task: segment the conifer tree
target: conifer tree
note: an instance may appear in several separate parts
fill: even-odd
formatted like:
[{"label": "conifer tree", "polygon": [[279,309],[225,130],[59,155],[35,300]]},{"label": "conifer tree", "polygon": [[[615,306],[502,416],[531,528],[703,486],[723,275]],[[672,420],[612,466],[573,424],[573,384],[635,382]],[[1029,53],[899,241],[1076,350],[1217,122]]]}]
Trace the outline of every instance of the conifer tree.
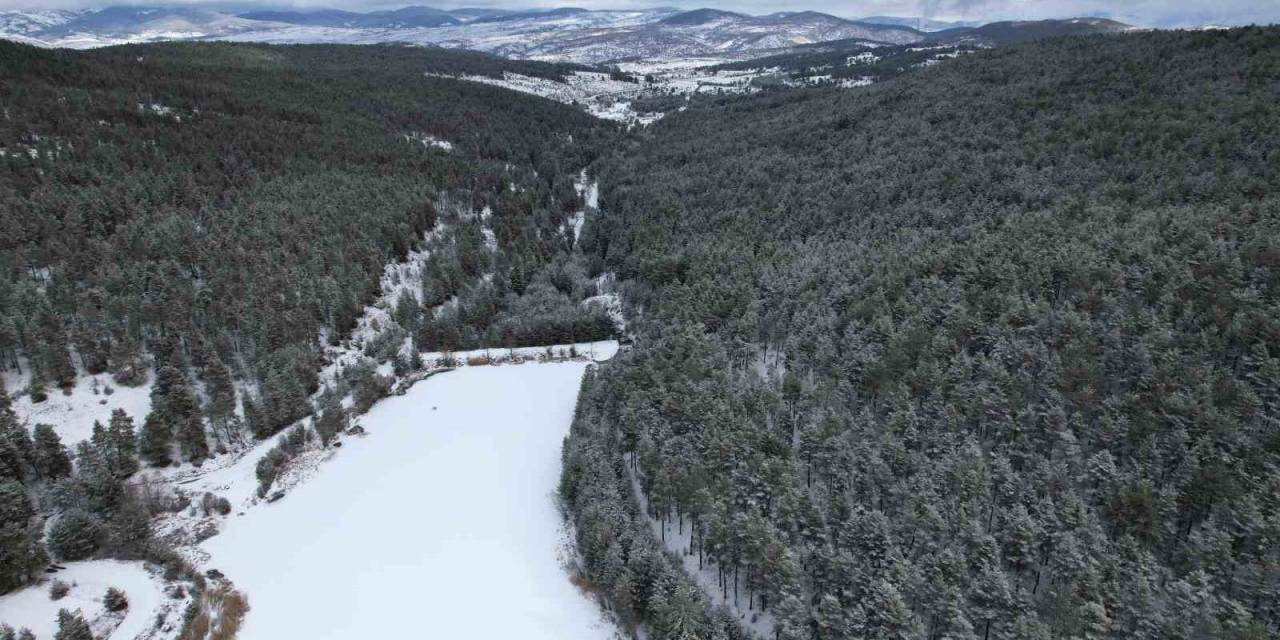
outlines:
[{"label": "conifer tree", "polygon": [[109,437],[111,452],[111,458],[110,463],[113,470],[122,478],[130,476],[138,470],[137,451],[137,438],[135,434],[134,421],[123,409],[118,408],[113,410],[110,420],[109,429]]},{"label": "conifer tree", "polygon": [[262,386],[262,399],[257,421],[255,435],[260,438],[265,438],[275,434],[295,421],[304,417],[311,411],[305,390],[301,381],[288,367],[278,366],[268,371]]},{"label": "conifer tree", "polygon": [[77,372],[71,358],[65,330],[61,321],[55,313],[47,312],[40,318],[39,333],[43,366],[42,370],[50,382],[62,388],[71,388],[75,383]]},{"label": "conifer tree", "polygon": [[58,628],[53,640],[95,640],[88,624],[78,612],[71,612],[66,609],[60,609],[58,613]]},{"label": "conifer tree", "polygon": [[241,412],[244,417],[244,425],[247,430],[255,436],[267,428],[262,424],[263,420],[257,403],[253,401],[246,392],[241,399]]},{"label": "conifer tree", "polygon": [[108,588],[102,599],[103,607],[110,612],[117,612],[126,609],[129,603],[125,593],[114,587],[108,587]]},{"label": "conifer tree", "polygon": [[205,408],[206,413],[215,428],[223,428],[228,420],[234,415],[236,399],[235,389],[228,369],[221,359],[212,354],[208,360],[203,370],[208,398]]},{"label": "conifer tree", "polygon": [[36,425],[33,431],[34,462],[38,473],[40,477],[49,480],[54,480],[68,476],[71,472],[72,466],[69,454],[51,425],[41,423]]},{"label": "conifer tree", "polygon": [[[153,414],[158,414],[159,418],[167,422],[167,431],[176,437],[183,457],[192,462],[199,463],[209,456],[209,448],[198,401],[185,376],[175,366],[164,366],[157,373],[156,384],[152,394],[153,400]],[[176,353],[169,356],[170,360],[179,358]]]},{"label": "conifer tree", "polygon": [[422,315],[422,309],[416,297],[408,291],[402,291],[396,302],[393,314],[396,323],[412,334],[417,332]]},{"label": "conifer tree", "polygon": [[18,422],[12,411],[7,409],[0,409],[0,479],[9,479],[25,483],[38,475],[36,470],[34,445],[28,433]]},{"label": "conifer tree", "polygon": [[82,364],[89,375],[97,375],[105,372],[109,364],[106,347],[100,337],[90,330],[84,322],[77,322],[72,330],[73,336],[73,342]]},{"label": "conifer tree", "polygon": [[147,367],[141,355],[139,345],[127,334],[113,341],[110,348],[110,357],[112,372],[112,379],[119,384],[130,387],[134,387],[147,383]]},{"label": "conifer tree", "polygon": [[902,594],[893,584],[883,579],[876,580],[870,591],[870,596],[865,606],[868,622],[865,632],[865,636],[880,638],[887,640],[908,640],[920,637],[922,633],[921,626]]},{"label": "conifer tree", "polygon": [[0,593],[4,593],[30,583],[38,577],[47,560],[44,548],[40,541],[43,533],[40,526],[34,520],[35,510],[25,488],[16,481],[0,479]]},{"label": "conifer tree", "polygon": [[191,462],[199,464],[209,456],[210,451],[202,419],[198,412],[190,415],[180,423],[177,438],[180,449],[184,457]]},{"label": "conifer tree", "polygon": [[972,589],[972,617],[983,640],[989,640],[994,629],[998,638],[1003,635],[1000,628],[1001,622],[1008,618],[1012,607],[1012,602],[1003,571],[992,562],[984,561],[978,572],[977,580]]},{"label": "conifer tree", "polygon": [[62,513],[49,529],[48,538],[49,549],[58,559],[70,561],[82,560],[91,556],[100,547],[104,533],[102,525],[98,518],[81,509],[74,508]]},{"label": "conifer tree", "polygon": [[315,422],[315,430],[323,445],[327,446],[337,434],[346,429],[347,421],[347,413],[335,399],[326,402],[322,412]]},{"label": "conifer tree", "polygon": [[149,464],[156,467],[167,466],[171,461],[171,445],[173,434],[168,422],[162,413],[153,409],[148,415],[142,427],[138,446],[139,456]]},{"label": "conifer tree", "polygon": [[42,403],[48,399],[47,384],[45,370],[38,359],[33,359],[30,364],[31,379],[29,389],[29,394],[33,403]]}]

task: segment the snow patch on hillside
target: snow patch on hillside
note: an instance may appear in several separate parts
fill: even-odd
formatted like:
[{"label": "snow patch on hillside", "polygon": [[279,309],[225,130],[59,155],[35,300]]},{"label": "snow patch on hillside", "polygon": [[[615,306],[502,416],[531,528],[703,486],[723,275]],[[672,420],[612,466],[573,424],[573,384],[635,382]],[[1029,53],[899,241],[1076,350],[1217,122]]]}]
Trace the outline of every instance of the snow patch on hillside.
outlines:
[{"label": "snow patch on hillside", "polygon": [[403,135],[407,141],[421,143],[424,147],[440,149],[446,151],[452,151],[454,146],[451,142],[437,138],[434,136],[418,132],[413,132]]}]

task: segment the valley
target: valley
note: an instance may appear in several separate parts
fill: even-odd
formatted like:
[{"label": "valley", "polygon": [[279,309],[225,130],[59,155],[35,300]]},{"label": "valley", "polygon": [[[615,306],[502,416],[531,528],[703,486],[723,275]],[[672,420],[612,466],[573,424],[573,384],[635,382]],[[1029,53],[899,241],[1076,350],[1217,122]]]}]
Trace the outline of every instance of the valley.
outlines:
[{"label": "valley", "polygon": [[0,12],[0,435],[0,640],[252,640],[405,636],[593,640],[1259,640],[1280,634],[1280,200],[1280,27],[1145,30],[1105,17],[953,23],[880,17],[855,20],[809,11],[750,14],[724,9],[372,9],[363,11],[181,5]]}]

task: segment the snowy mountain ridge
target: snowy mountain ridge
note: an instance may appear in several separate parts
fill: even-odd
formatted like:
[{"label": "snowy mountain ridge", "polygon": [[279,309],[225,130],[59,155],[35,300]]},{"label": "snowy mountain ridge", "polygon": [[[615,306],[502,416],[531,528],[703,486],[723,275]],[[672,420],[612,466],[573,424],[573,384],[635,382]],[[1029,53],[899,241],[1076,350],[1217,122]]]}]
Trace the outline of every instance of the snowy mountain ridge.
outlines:
[{"label": "snowy mountain ridge", "polygon": [[660,57],[741,54],[833,40],[858,39],[887,44],[906,44],[924,40],[924,33],[909,27],[855,21],[813,11],[787,12],[758,16],[705,9],[689,11],[666,8],[621,11],[561,8],[543,11],[511,12],[492,10],[441,10],[423,6],[365,13],[332,10],[312,11],[264,11],[235,14],[194,7],[111,7],[95,11],[73,12],[45,11],[0,13],[0,37],[25,36],[56,47],[84,48],[163,40],[228,40],[280,43],[334,43],[353,44],[394,43],[473,49],[512,57],[596,63]]}]

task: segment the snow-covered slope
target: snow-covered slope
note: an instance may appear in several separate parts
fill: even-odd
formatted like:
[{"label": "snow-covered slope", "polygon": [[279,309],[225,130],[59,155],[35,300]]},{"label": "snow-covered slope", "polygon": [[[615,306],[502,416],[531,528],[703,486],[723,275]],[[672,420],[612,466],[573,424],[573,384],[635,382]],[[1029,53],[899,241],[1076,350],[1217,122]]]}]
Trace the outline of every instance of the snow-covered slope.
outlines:
[{"label": "snow-covered slope", "polygon": [[[559,473],[561,441],[568,431],[585,362],[466,367],[419,382],[405,395],[382,401],[360,420],[368,436],[344,439],[344,445],[316,475],[274,504],[263,504],[229,521],[223,533],[205,542],[210,566],[221,570],[249,595],[252,607],[239,637],[243,640],[290,638],[424,637],[583,640],[610,638],[616,633],[593,602],[569,582],[561,520],[553,498]],[[416,633],[405,633],[407,620],[415,620]]]},{"label": "snow-covered slope", "polygon": [[53,10],[37,10],[35,11],[22,11],[0,12],[0,34],[13,35],[27,35],[53,28],[71,21],[85,13],[81,11]]}]

